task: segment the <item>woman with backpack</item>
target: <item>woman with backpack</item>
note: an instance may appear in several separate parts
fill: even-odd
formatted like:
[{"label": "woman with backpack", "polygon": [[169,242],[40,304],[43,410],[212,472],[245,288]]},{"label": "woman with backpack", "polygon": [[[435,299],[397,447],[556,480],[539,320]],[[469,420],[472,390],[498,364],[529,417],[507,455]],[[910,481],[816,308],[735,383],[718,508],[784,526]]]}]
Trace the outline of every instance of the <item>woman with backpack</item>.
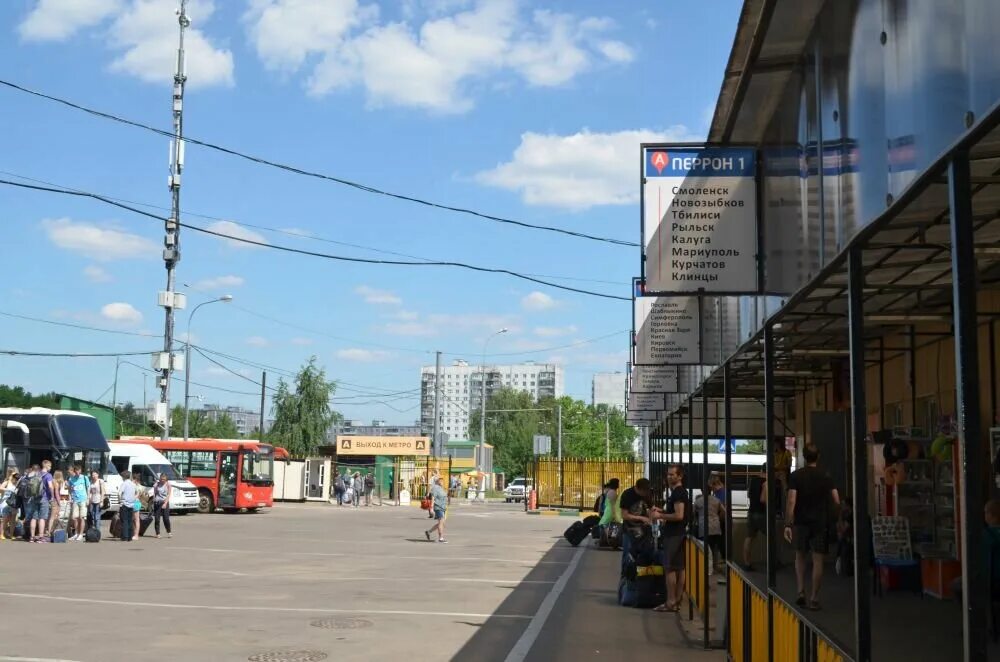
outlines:
[{"label": "woman with backpack", "polygon": [[51,486],[51,493],[48,526],[47,530],[50,536],[55,531],[56,525],[59,521],[61,517],[61,508],[63,500],[62,491],[65,484],[64,473],[60,470],[56,470],[53,474]]},{"label": "woman with backpack", "polygon": [[0,483],[0,541],[10,538],[14,539],[14,520],[17,510],[17,500],[16,491],[19,475],[14,468],[8,468],[3,483]]}]

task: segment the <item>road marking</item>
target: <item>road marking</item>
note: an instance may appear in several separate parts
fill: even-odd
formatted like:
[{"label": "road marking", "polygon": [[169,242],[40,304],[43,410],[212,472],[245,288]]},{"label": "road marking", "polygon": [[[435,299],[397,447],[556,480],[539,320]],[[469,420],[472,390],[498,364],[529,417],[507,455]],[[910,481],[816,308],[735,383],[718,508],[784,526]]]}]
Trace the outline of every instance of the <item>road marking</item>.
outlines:
[{"label": "road marking", "polygon": [[120,569],[146,571],[153,570],[163,572],[188,573],[197,574],[218,574],[237,577],[242,577],[249,576],[248,573],[220,570],[183,569],[173,568],[162,566],[143,566],[112,564],[97,564],[82,563],[73,565],[91,567],[101,567],[115,569]]},{"label": "road marking", "polygon": [[355,614],[380,615],[427,616],[474,618],[488,619],[492,618],[522,620],[531,620],[532,616],[519,614],[495,614],[427,611],[423,610],[383,610],[359,608],[355,609],[311,608],[285,607],[223,606],[122,601],[47,595],[35,593],[30,594],[7,592],[0,592],[0,596],[16,598],[30,598],[62,602],[174,609],[250,612],[306,613]]},{"label": "road marking", "polygon": [[[441,555],[430,556],[393,555],[392,559],[398,559],[428,561],[463,561],[503,563],[522,563],[540,565],[567,565],[572,561],[553,561],[488,557],[469,556],[469,557]],[[188,546],[172,546],[164,549],[197,551],[214,553],[253,554],[265,554],[269,556],[281,555],[310,556],[337,558],[349,557],[356,558],[357,554],[320,552],[271,552],[252,550],[246,550],[211,548],[204,548]]]},{"label": "road marking", "polygon": [[57,658],[47,658],[25,657],[0,656],[0,661],[23,662],[76,662],[76,661]]},{"label": "road marking", "polygon": [[529,653],[557,601],[575,570],[585,549],[581,547],[577,549],[567,568],[559,578],[544,599],[525,630],[505,659],[505,662],[523,662]]}]

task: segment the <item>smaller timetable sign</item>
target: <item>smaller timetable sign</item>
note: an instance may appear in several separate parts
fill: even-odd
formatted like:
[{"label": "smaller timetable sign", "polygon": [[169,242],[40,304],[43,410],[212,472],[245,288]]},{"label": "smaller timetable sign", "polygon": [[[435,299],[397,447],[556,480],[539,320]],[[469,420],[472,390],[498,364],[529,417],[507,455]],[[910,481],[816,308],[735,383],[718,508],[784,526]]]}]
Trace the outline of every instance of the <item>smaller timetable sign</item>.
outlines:
[{"label": "smaller timetable sign", "polygon": [[638,366],[692,365],[700,363],[699,325],[698,298],[691,296],[673,296],[669,297],[638,297],[634,299],[634,325],[635,331],[633,365]]},{"label": "smaller timetable sign", "polygon": [[643,248],[642,271],[648,293],[690,293],[700,291],[713,293],[750,294],[759,292],[757,258],[757,200],[756,151],[750,148],[643,145],[642,216]]}]

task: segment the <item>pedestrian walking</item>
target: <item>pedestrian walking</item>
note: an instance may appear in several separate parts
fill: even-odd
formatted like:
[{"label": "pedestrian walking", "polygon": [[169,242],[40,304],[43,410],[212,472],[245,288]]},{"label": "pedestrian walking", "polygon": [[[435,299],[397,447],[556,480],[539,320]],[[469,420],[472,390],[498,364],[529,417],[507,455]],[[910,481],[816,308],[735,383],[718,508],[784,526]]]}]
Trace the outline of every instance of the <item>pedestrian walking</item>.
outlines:
[{"label": "pedestrian walking", "polygon": [[[815,445],[807,444],[803,449],[803,457],[806,466],[791,474],[788,484],[788,498],[784,538],[795,546],[795,567],[798,593],[796,605],[814,610],[821,609],[818,596],[822,580],[824,563],[829,543],[828,536],[832,511],[840,505],[839,495],[828,473],[818,468],[819,451]],[[806,596],[805,577],[806,567],[811,556],[812,564],[811,585],[808,600]]]},{"label": "pedestrian walking", "polygon": [[[440,476],[438,471],[436,468],[432,470],[426,493],[425,498],[432,499],[432,493],[433,487],[436,482],[440,483]],[[428,511],[428,518],[434,518],[433,508]]]},{"label": "pedestrian walking", "polygon": [[371,506],[371,500],[375,482],[374,475],[369,471],[364,478],[365,500],[365,506],[367,507]]},{"label": "pedestrian walking", "polygon": [[69,492],[69,499],[70,503],[68,524],[73,530],[73,535],[69,540],[81,542],[84,538],[84,526],[87,515],[90,481],[88,477],[82,473],[82,467],[77,463],[70,468],[70,476],[67,481]]},{"label": "pedestrian walking", "polygon": [[[713,563],[712,569],[715,573],[724,574],[725,558],[725,548],[722,524],[725,520],[726,512],[725,507],[712,491],[710,484],[696,498],[693,505],[697,537],[705,542],[707,548],[711,551]],[[707,536],[704,528],[704,520],[706,507],[708,511],[708,525]]]},{"label": "pedestrian walking", "polygon": [[158,482],[151,489],[151,493],[153,504],[153,509],[155,536],[158,540],[161,536],[160,529],[160,523],[161,517],[168,538],[172,538],[172,533],[170,519],[170,500],[172,492],[172,488],[165,473],[160,473]]},{"label": "pedestrian walking", "polygon": [[747,531],[743,543],[743,568],[748,571],[753,571],[752,556],[752,545],[758,534],[766,535],[767,527],[766,507],[768,495],[768,487],[766,477],[766,464],[761,467],[762,473],[750,476],[748,480],[748,510],[746,523]]},{"label": "pedestrian walking", "polygon": [[100,478],[99,472],[95,470],[91,472],[88,490],[88,526],[100,530],[101,513],[107,496],[107,490],[105,481]]},{"label": "pedestrian walking", "polygon": [[679,464],[669,466],[666,477],[669,489],[664,510],[654,509],[652,518],[662,521],[663,550],[666,558],[667,586],[668,597],[665,603],[655,608],[658,611],[679,612],[685,581],[685,571],[684,536],[690,504],[689,495],[683,485],[684,471]]},{"label": "pedestrian walking", "polygon": [[343,474],[338,473],[334,483],[335,496],[338,506],[342,506],[343,504],[346,488],[346,486]]},{"label": "pedestrian walking", "polygon": [[133,506],[133,541],[138,540],[139,536],[141,513],[144,507],[143,496],[148,496],[141,486],[141,474],[138,472],[133,472],[131,477],[136,488],[136,494]]},{"label": "pedestrian walking", "polygon": [[440,476],[434,476],[433,483],[429,494],[432,501],[432,516],[436,521],[434,525],[429,530],[425,531],[425,537],[431,542],[431,534],[437,530],[438,543],[447,543],[445,536],[445,520],[448,502],[448,495],[446,490],[442,487]]},{"label": "pedestrian walking", "polygon": [[120,536],[121,541],[129,541],[133,539],[133,530],[137,531],[134,527],[135,504],[138,494],[137,485],[133,482],[131,474],[127,471],[123,471],[121,475],[123,482],[119,490],[119,514]]},{"label": "pedestrian walking", "polygon": [[364,480],[361,476],[360,472],[354,472],[352,483],[353,495],[353,506],[356,508],[360,506],[361,499],[363,495],[365,487],[364,486]]}]

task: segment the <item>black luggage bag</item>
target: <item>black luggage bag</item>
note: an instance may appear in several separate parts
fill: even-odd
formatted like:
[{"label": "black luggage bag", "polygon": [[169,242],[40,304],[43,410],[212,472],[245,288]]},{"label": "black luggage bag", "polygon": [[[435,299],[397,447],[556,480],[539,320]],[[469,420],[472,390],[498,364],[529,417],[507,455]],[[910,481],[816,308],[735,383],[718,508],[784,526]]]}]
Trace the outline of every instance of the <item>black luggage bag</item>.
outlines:
[{"label": "black luggage bag", "polygon": [[139,518],[139,527],[138,536],[140,537],[144,536],[145,533],[153,522],[153,517],[152,513],[146,512],[141,512]]},{"label": "black luggage bag", "polygon": [[596,516],[590,516],[580,521],[574,522],[564,533],[564,537],[571,545],[576,546],[585,539],[592,529],[601,519]]}]

